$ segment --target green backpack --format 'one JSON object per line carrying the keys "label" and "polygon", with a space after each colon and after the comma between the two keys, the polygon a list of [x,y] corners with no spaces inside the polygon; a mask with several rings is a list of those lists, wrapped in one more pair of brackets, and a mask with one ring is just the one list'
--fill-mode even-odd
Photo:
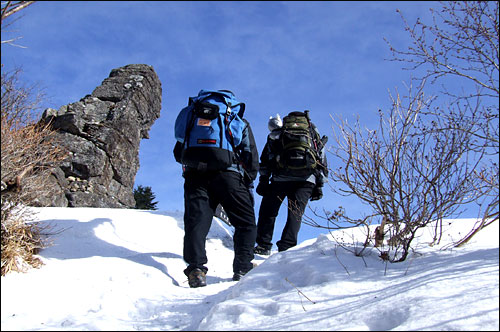
{"label": "green backpack", "polygon": [[282,172],[290,175],[299,176],[306,176],[310,174],[317,168],[320,163],[317,150],[318,138],[318,134],[312,127],[309,117],[308,111],[302,112],[295,111],[288,114],[283,120],[283,124],[277,146],[278,151],[277,156],[277,168]]}

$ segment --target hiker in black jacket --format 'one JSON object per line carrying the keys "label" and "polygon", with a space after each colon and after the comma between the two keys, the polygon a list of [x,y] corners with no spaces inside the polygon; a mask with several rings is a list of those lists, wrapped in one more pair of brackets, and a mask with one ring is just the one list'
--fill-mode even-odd
{"label": "hiker in black jacket", "polygon": [[[327,138],[325,135],[321,140],[316,126],[310,122],[307,112],[302,114],[307,116],[310,131],[308,133],[309,137],[313,139],[310,144],[316,159],[315,167],[302,169],[292,161],[288,164],[284,161],[287,155],[283,153],[284,147],[283,134],[289,130],[285,128],[279,116],[270,118],[268,126],[270,131],[267,141],[260,158],[259,183],[256,190],[259,195],[263,196],[259,211],[257,230],[256,246],[253,251],[257,254],[266,255],[271,254],[272,243],[275,221],[284,198],[288,198],[288,207],[287,220],[280,239],[276,244],[280,252],[288,249],[297,245],[297,238],[300,228],[303,214],[309,200],[319,200],[323,197],[322,188],[327,176],[327,162],[324,150]],[[289,158],[297,160],[304,156],[300,154],[305,150],[297,148],[298,152],[288,153]],[[288,117],[298,115],[302,112],[291,112]],[[284,120],[288,120],[286,116]]]}
{"label": "hiker in black jacket", "polygon": [[[237,281],[254,267],[251,261],[255,258],[253,250],[256,234],[256,226],[254,210],[254,199],[252,193],[253,183],[258,173],[258,153],[252,131],[248,121],[241,119],[245,122],[240,143],[234,147],[235,157],[232,164],[227,168],[220,170],[207,170],[183,165],[184,189],[184,229],[185,233],[184,240],[183,258],[188,265],[184,271],[192,288],[206,286],[206,275],[208,268],[204,265],[208,262],[205,245],[206,240],[213,218],[216,209],[219,204],[223,207],[231,223],[235,229],[233,239],[234,243],[233,280]],[[230,93],[225,90],[220,90],[216,93]],[[179,141],[177,147],[180,152]],[[175,159],[181,159],[178,155]]]}

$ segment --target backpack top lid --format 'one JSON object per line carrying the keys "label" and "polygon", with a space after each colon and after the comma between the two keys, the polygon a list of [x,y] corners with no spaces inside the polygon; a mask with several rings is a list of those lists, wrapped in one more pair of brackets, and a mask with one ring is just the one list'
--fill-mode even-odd
{"label": "backpack top lid", "polygon": [[292,111],[286,116],[285,117],[285,118],[302,117],[306,117],[309,121],[309,110],[304,110],[306,111]]}
{"label": "backpack top lid", "polygon": [[290,112],[287,116],[284,117],[283,122],[283,128],[285,131],[292,130],[305,130],[309,131],[310,129],[310,122],[309,117],[308,110],[307,110],[303,112],[297,111]]}
{"label": "backpack top lid", "polygon": [[[214,98],[214,97],[224,104],[232,109],[237,109],[237,113],[240,118],[243,118],[244,113],[245,109],[245,104],[237,100],[233,92],[229,90],[208,90],[202,89],[198,94],[198,96],[189,98],[189,104],[204,100],[208,98]],[[225,109],[220,111],[221,113],[225,113]]]}

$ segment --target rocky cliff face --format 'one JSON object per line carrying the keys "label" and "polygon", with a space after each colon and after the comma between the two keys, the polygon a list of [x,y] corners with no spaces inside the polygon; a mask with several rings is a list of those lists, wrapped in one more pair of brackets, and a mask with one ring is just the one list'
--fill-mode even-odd
{"label": "rocky cliff face", "polygon": [[151,66],[140,64],[132,64],[112,70],[109,76],[94,91],[77,102],[63,106],[59,110],[48,109],[43,113],[41,121],[50,122],[58,132],[58,141],[69,153],[69,158],[54,170],[52,184],[57,194],[52,197],[39,197],[39,206],[130,208],[136,207],[133,192],[135,176],[139,168],[139,150],[141,138],[149,138],[148,133],[151,127],[160,116],[162,88],[160,80]]}

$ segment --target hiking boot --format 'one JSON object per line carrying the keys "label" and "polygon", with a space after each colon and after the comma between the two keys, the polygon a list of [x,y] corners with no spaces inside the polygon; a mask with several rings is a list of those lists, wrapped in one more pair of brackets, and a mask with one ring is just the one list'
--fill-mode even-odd
{"label": "hiking boot", "polygon": [[249,272],[245,272],[239,271],[233,274],[233,276],[232,280],[235,281],[239,281],[242,277],[248,273]]}
{"label": "hiking boot", "polygon": [[256,263],[252,263],[252,268],[249,270],[245,272],[241,271],[234,272],[232,280],[234,281],[238,281],[252,269],[256,267],[257,265]]}
{"label": "hiking boot", "polygon": [[200,269],[199,268],[195,268],[189,273],[188,278],[189,287],[194,288],[206,286],[206,273]]}
{"label": "hiking boot", "polygon": [[256,254],[268,256],[271,254],[271,250],[270,249],[266,249],[258,245],[254,248],[254,253]]}

